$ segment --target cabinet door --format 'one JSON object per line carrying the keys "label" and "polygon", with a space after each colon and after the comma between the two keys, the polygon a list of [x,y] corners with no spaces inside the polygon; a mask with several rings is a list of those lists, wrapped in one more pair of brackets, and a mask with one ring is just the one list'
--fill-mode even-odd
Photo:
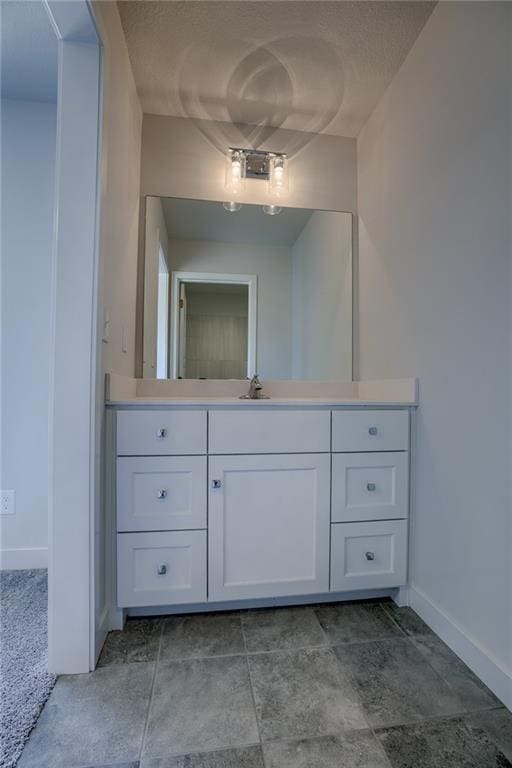
{"label": "cabinet door", "polygon": [[326,454],[305,455],[219,456],[209,458],[209,600],[221,600],[321,593],[328,591],[329,571],[330,457]]}

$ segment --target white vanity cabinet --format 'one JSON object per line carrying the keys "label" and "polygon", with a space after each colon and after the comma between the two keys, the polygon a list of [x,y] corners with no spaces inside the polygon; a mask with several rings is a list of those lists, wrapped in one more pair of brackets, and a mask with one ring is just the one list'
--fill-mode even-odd
{"label": "white vanity cabinet", "polygon": [[406,582],[409,493],[409,410],[405,408],[348,408],[328,406],[281,407],[267,403],[219,406],[121,409],[115,413],[116,467],[117,596],[119,608],[170,607],[188,604],[220,605],[231,602],[316,597],[403,586]]}

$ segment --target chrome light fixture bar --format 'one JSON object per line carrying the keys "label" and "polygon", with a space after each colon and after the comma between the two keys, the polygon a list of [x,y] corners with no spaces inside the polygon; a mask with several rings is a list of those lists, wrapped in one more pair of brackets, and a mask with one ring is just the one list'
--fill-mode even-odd
{"label": "chrome light fixture bar", "polygon": [[246,179],[262,180],[268,183],[269,204],[264,207],[264,212],[270,212],[266,209],[272,209],[272,216],[279,212],[280,206],[272,204],[274,200],[282,200],[288,192],[288,179],[287,154],[281,153],[269,152],[258,150],[230,147],[226,159],[226,172],[225,187],[229,195],[229,203],[225,203],[224,207],[230,211],[240,210],[235,205],[236,198],[243,192]]}

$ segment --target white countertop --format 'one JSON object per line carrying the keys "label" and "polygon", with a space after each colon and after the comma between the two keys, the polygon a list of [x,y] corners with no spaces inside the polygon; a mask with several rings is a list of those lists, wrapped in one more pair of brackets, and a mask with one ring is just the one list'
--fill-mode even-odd
{"label": "white countertop", "polygon": [[[128,379],[110,374],[107,379],[106,400],[107,407],[126,408],[148,407],[171,408],[181,407],[222,408],[306,407],[311,408],[379,408],[402,408],[418,406],[418,381],[414,379],[335,383],[325,382],[268,382],[266,387],[271,397],[258,399],[240,399],[238,392],[246,390],[245,382],[207,382],[203,384],[207,391],[199,393],[203,382],[192,382],[189,387],[194,392],[186,392],[187,385],[186,381],[172,382]],[[265,394],[265,381],[263,381],[263,394]],[[288,388],[291,395],[284,396]],[[179,387],[181,392],[174,391]]]}

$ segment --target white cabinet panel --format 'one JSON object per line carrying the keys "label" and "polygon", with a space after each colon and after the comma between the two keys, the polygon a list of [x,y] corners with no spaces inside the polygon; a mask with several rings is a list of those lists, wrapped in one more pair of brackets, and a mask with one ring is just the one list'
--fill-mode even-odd
{"label": "white cabinet panel", "polygon": [[218,600],[328,592],[329,564],[329,455],[303,455],[285,456],[271,455],[267,456],[229,456],[209,457],[209,599]]}
{"label": "white cabinet panel", "polygon": [[339,523],[331,525],[331,591],[337,591],[393,587],[405,585],[406,581],[407,526],[407,520],[355,523]]}
{"label": "white cabinet panel", "polygon": [[177,532],[122,533],[117,535],[118,565],[118,607],[130,607],[199,602],[204,602],[207,596],[206,583],[206,531],[175,531]]}
{"label": "white cabinet panel", "polygon": [[209,453],[215,454],[297,453],[330,452],[330,411],[289,410],[263,410],[259,407],[249,411],[231,410],[209,411]]}
{"label": "white cabinet panel", "polygon": [[179,455],[206,454],[206,411],[198,411],[188,410],[180,411],[160,410],[156,411],[150,410],[130,411],[119,411],[117,417],[117,454],[123,456],[162,455]]}
{"label": "white cabinet panel", "polygon": [[199,529],[206,529],[207,483],[207,459],[203,456],[193,456],[177,457],[120,457],[117,463],[117,522],[118,532],[127,531],[145,531]]}
{"label": "white cabinet panel", "polygon": [[407,410],[382,411],[376,410],[363,410],[359,411],[333,411],[332,418],[332,452],[407,451],[409,443],[409,415]]}
{"label": "white cabinet panel", "polygon": [[408,452],[384,452],[380,453],[351,453],[332,454],[332,495],[331,518],[332,522],[364,521],[407,517],[408,501]]}

